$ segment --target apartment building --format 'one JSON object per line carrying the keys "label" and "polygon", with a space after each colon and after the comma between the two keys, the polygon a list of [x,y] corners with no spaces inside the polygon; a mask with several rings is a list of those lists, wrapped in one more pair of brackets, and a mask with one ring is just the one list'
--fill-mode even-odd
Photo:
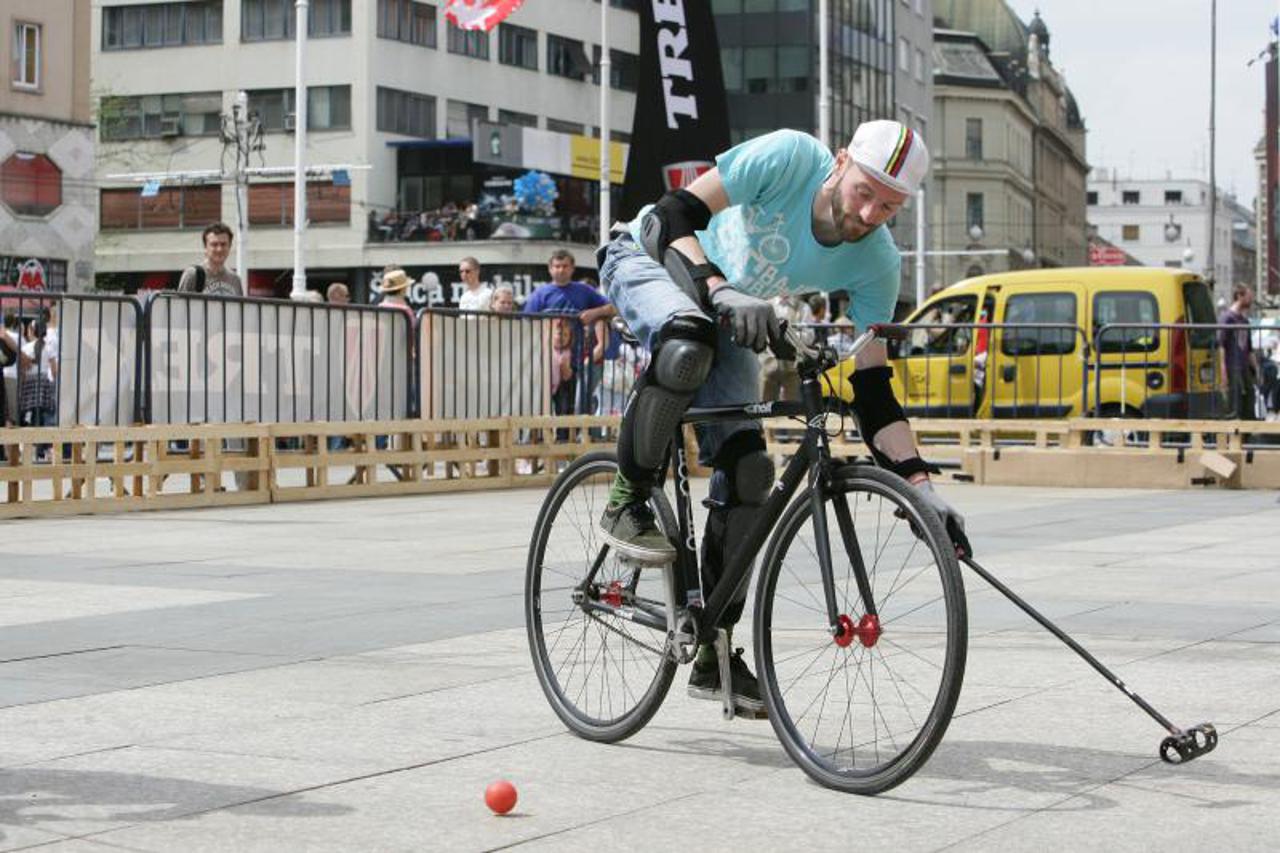
{"label": "apartment building", "polygon": [[0,9],[0,21],[7,31],[0,41],[0,65],[8,77],[0,89],[0,286],[55,291],[85,291],[93,286],[97,199],[93,186],[94,137],[90,123],[90,87],[89,64],[90,0],[7,0]]}
{"label": "apartment building", "polygon": [[[485,155],[492,130],[528,129],[537,149],[583,147],[600,131],[597,59],[602,5],[596,0],[525,4],[491,32],[464,32],[445,20],[444,4],[411,0],[311,0],[306,51],[307,118],[306,163],[350,167],[329,170],[308,182],[307,262],[309,287],[344,280],[363,298],[370,282],[386,264],[406,267],[415,278],[442,283],[446,302],[460,256],[476,256],[489,275],[527,289],[543,274],[550,250],[575,237],[583,241],[580,264],[592,267],[590,227],[515,231],[529,239],[434,239],[444,235],[411,230],[418,212],[471,204],[487,193],[509,191],[513,178],[537,164]],[[238,92],[245,91],[255,131],[249,140],[251,168],[290,167],[294,161],[295,24],[293,0],[187,0],[183,2],[104,1],[94,7],[91,33],[102,223],[97,256],[100,285],[126,289],[172,286],[179,271],[200,257],[200,229],[211,220],[238,221],[235,185],[215,176],[235,162],[233,111]],[[284,294],[292,276],[292,184],[289,175],[253,177],[247,191],[247,278],[252,294]],[[610,0],[611,132],[623,160],[632,122],[639,30],[634,0]],[[596,208],[597,180],[580,169],[554,173],[562,222],[590,216]],[[156,186],[121,177],[146,173],[170,175]],[[420,304],[441,295],[419,287],[413,295]]]}

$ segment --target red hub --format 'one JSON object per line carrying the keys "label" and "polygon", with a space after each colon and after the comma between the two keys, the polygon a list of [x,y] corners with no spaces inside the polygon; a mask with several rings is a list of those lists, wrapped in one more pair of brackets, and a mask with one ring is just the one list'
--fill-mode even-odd
{"label": "red hub", "polygon": [[855,638],[866,648],[874,647],[883,632],[877,615],[864,614],[855,626],[849,615],[841,615],[838,619],[839,630],[834,636],[834,642],[842,648],[850,646]]}
{"label": "red hub", "polygon": [[600,600],[605,603],[613,607],[617,608],[622,606],[622,591],[623,589],[621,581],[617,580],[611,582],[607,589],[603,590],[600,594]]}

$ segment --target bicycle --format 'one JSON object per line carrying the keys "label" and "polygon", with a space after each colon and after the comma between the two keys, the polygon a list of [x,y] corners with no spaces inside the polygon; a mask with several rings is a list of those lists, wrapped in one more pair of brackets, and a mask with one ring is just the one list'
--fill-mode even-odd
{"label": "bicycle", "polygon": [[[967,611],[955,546],[936,513],[897,475],[868,464],[847,464],[831,456],[821,384],[823,373],[838,361],[833,350],[795,348],[795,337],[773,346],[780,358],[795,358],[801,379],[802,399],[689,409],[672,435],[668,459],[676,507],[674,512],[662,486],[650,498],[659,526],[676,547],[676,561],[655,568],[630,561],[603,542],[596,525],[618,466],[615,453],[594,451],[575,460],[555,481],[539,513],[529,549],[525,595],[527,629],[537,677],[555,712],[572,732],[591,741],[618,742],[641,730],[662,705],[678,665],[691,662],[700,643],[715,643],[724,686],[730,685],[728,636],[716,626],[726,608],[751,577],[754,562],[766,540],[752,618],[756,669],[769,721],[789,756],[816,782],[839,791],[874,795],[902,783],[924,764],[946,732],[961,688],[967,649]],[[702,591],[683,425],[777,416],[804,418],[804,435],[749,532],[733,549],[719,584]],[[853,342],[855,353],[879,337],[899,334],[890,326],[873,326]],[[720,696],[724,718],[736,715],[729,689]],[[844,556],[837,561],[831,547],[833,529]]]}

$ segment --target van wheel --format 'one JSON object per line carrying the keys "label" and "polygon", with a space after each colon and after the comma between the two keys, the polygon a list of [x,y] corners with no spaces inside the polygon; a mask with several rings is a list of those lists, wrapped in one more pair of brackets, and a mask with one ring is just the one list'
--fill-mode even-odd
{"label": "van wheel", "polygon": [[[1085,434],[1084,441],[1086,446],[1119,447],[1123,443],[1128,446],[1145,445],[1149,444],[1149,432],[1140,430],[1111,428],[1090,431]],[[1118,405],[1103,406],[1100,417],[1106,418],[1143,419],[1143,414],[1135,409]]]}

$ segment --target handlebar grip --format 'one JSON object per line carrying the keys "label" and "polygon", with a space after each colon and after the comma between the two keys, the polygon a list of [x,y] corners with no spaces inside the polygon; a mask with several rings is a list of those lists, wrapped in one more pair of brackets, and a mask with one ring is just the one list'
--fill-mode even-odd
{"label": "handlebar grip", "polygon": [[770,341],[770,348],[774,354],[779,360],[788,361],[795,361],[798,357],[797,351],[791,342],[788,335],[788,326],[787,321],[783,320],[780,323],[779,333],[776,339]]}

